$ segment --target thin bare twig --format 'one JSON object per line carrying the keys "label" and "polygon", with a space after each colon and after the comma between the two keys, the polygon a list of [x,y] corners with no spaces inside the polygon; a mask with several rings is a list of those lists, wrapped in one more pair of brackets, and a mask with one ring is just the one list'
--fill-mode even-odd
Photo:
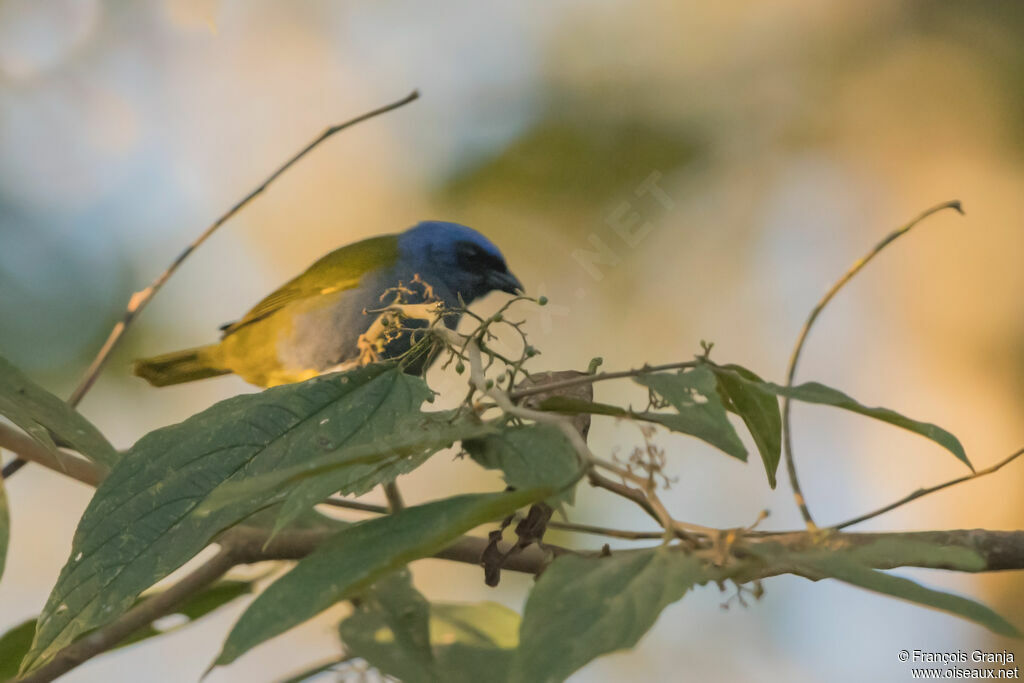
{"label": "thin bare twig", "polygon": [[624,378],[635,377],[650,373],[669,370],[690,368],[696,366],[698,361],[686,361],[644,367],[630,370],[611,372],[601,372],[591,375],[584,375],[573,378],[529,387],[509,392],[510,399],[517,400],[534,395],[596,382]]}
{"label": "thin bare twig", "polygon": [[955,485],[976,479],[994,473],[1024,454],[1024,447],[1001,461],[985,469],[976,471],[971,474],[956,478],[932,487],[919,489],[896,501],[876,510],[835,525],[829,528],[839,530],[857,524],[881,515],[919,498]]}
{"label": "thin bare twig", "polygon": [[588,480],[592,486],[604,489],[619,496],[631,501],[642,509],[661,526],[663,520],[642,491],[610,479],[591,469],[588,473]]}
{"label": "thin bare twig", "polygon": [[[800,356],[809,333],[819,315],[836,294],[878,254],[895,240],[908,232],[923,220],[936,213],[946,209],[954,209],[963,215],[963,211],[959,201],[954,200],[940,204],[928,209],[903,226],[889,234],[839,278],[816,305],[802,328],[790,359],[787,374],[786,387],[792,386]],[[790,398],[783,397],[784,458],[795,501],[808,528],[812,529],[816,527],[802,491],[799,481],[792,452],[792,444],[790,422]]]}
{"label": "thin bare twig", "polygon": [[365,113],[347,121],[328,128],[278,168],[259,185],[233,206],[212,224],[194,241],[184,249],[165,271],[158,276],[148,287],[133,294],[122,319],[115,325],[106,341],[68,401],[73,406],[77,405],[92,385],[109,356],[120,340],[128,326],[187,258],[221,226],[259,195],[265,191],[269,185],[315,148],[332,136],[357,124],[406,105],[419,97],[418,91],[414,91],[402,99]]}
{"label": "thin bare twig", "polygon": [[598,526],[567,522],[549,521],[546,527],[552,529],[603,536],[628,540],[661,540],[664,536],[664,531],[641,531],[623,530]]}
{"label": "thin bare twig", "polygon": [[79,457],[58,450],[55,454],[23,433],[0,422],[0,448],[7,449],[16,455],[20,461],[32,461],[90,486],[96,487],[105,475],[105,471],[91,462]]}
{"label": "thin bare twig", "polygon": [[392,513],[397,512],[405,508],[405,505],[399,489],[395,481],[391,481],[382,485],[388,504],[388,510]]}
{"label": "thin bare twig", "polygon": [[[109,357],[120,341],[127,329],[152,298],[188,257],[220,227],[264,191],[274,181],[315,148],[332,136],[354,125],[399,108],[419,98],[419,91],[414,91],[404,98],[328,128],[278,168],[259,185],[222,215],[180,253],[168,267],[148,286],[132,295],[121,320],[116,323],[100,350],[84,374],[79,384],[68,399],[68,403],[73,407],[77,406],[94,383]],[[9,478],[24,465],[24,461],[15,460],[3,469],[3,478]]]}
{"label": "thin bare twig", "polygon": [[379,514],[388,514],[389,511],[387,506],[377,505],[354,500],[338,498],[329,498],[320,502],[323,504],[339,508],[348,509]]}

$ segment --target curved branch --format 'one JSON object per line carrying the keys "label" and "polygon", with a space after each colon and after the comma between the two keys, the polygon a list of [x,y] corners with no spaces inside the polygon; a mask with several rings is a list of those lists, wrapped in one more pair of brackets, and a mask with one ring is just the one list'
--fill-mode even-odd
{"label": "curved branch", "polygon": [[[953,200],[929,208],[905,225],[889,234],[839,278],[815,306],[801,330],[789,362],[786,384],[787,388],[792,386],[800,356],[809,333],[818,316],[839,291],[876,256],[891,243],[908,232],[923,220],[936,213],[948,209],[954,209],[962,215],[963,211],[959,201]],[[802,491],[797,474],[792,452],[792,446],[790,422],[790,399],[784,396],[782,409],[784,440],[784,458],[795,501],[808,528],[816,528]]]}
{"label": "curved branch", "polygon": [[269,185],[320,144],[338,132],[362,122],[406,105],[419,97],[418,91],[414,91],[402,99],[360,115],[343,123],[329,127],[278,168],[259,185],[222,215],[180,253],[168,267],[147,287],[133,294],[121,320],[115,325],[103,346],[85,373],[80,383],[67,401],[74,407],[78,404],[92,385],[109,356],[120,340],[127,328],[152,298],[187,258],[221,226],[267,189]]}

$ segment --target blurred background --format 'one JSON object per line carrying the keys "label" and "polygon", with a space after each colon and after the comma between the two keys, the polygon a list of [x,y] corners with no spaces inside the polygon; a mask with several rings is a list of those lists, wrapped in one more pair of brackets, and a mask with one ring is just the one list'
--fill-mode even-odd
{"label": "blurred background", "polygon": [[[690,358],[709,339],[718,360],[742,363],[779,382],[802,320],[831,282],[886,233],[938,201],[961,199],[968,215],[940,214],[882,255],[823,315],[809,342],[799,376],[836,385],[867,404],[888,406],[956,432],[979,468],[1002,458],[1024,442],[1024,267],[1024,4],[1008,2],[677,2],[373,2],[0,0],[0,352],[53,392],[68,395],[133,291],[145,285],[202,229],[323,128],[420,88],[419,102],[335,137],[298,165],[187,261],[132,329],[81,409],[119,446],[251,387],[232,377],[156,391],[126,372],[133,358],[206,342],[267,292],[334,247],[433,217],[470,224],[496,240],[530,293],[550,297],[547,309],[523,308],[541,369],[583,368],[596,355],[611,369]],[[897,650],[1022,649],[955,618],[839,585],[786,577],[768,581],[765,598],[745,609],[711,586],[670,607],[636,651],[601,658],[572,681],[665,680],[848,681],[909,679]],[[821,523],[834,523],[965,472],[953,457],[924,439],[827,408],[795,408],[795,444],[808,502]],[[0,596],[0,630],[39,612],[69,550],[71,534],[92,490],[33,465],[9,483],[13,538]],[[665,496],[677,518],[722,527],[750,525],[763,508],[773,512],[762,528],[800,528],[787,485],[769,491],[757,458],[745,466],[691,439],[660,436],[677,480]],[[240,601],[183,631],[95,659],[66,676],[67,681],[196,681],[245,604]],[[1024,465],[935,495],[863,525],[865,529],[1022,528]],[[273,680],[335,653],[338,608],[210,674],[209,682]],[[476,568],[426,560],[412,566],[419,588],[437,600],[497,600],[519,610],[530,579],[506,573],[500,589],[486,589]],[[1024,576],[953,576],[921,570],[900,573],[984,600],[1023,627]],[[401,483],[410,500],[429,500],[462,488],[494,489],[497,478],[443,455]],[[647,529],[643,514],[584,487],[571,520]],[[595,451],[626,455],[641,438],[635,428],[598,421],[590,438]],[[598,398],[627,400],[614,385],[599,385]],[[455,382],[434,372],[433,384],[450,394]],[[594,547],[596,538],[556,539]]]}

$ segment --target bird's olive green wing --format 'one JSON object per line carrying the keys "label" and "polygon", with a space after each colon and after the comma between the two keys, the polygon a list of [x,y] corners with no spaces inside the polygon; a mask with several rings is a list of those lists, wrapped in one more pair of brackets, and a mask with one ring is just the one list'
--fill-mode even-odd
{"label": "bird's olive green wing", "polygon": [[305,271],[260,301],[241,320],[222,326],[223,335],[227,336],[246,326],[266,318],[295,301],[357,287],[365,273],[393,266],[398,256],[397,235],[386,235],[367,239],[338,249],[318,260]]}

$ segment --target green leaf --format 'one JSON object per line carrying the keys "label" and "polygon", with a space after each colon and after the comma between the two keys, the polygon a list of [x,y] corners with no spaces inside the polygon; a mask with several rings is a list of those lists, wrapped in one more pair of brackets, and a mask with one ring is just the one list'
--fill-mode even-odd
{"label": "green leaf", "polygon": [[667,401],[677,410],[677,414],[651,413],[634,414],[634,417],[657,422],[673,430],[694,436],[743,461],[747,459],[747,452],[728,418],[717,389],[717,382],[714,374],[706,365],[700,365],[692,369],[678,373],[662,373],[642,375],[635,378],[636,382],[654,391]]}
{"label": "green leaf", "polygon": [[413,586],[410,573],[405,569],[384,577],[371,590],[370,603],[385,615],[385,622],[395,645],[399,647],[421,666],[431,666],[433,662],[433,655],[430,644],[429,618],[430,614],[430,604]]}
{"label": "green leaf", "polygon": [[776,472],[781,458],[781,437],[782,423],[778,400],[775,395],[759,386],[764,383],[756,374],[737,365],[712,366],[721,393],[725,395],[734,411],[743,419],[760,453],[771,489],[776,487]]}
{"label": "green leaf", "polygon": [[242,503],[256,504],[264,500],[284,499],[273,530],[275,534],[313,505],[337,491],[345,495],[361,495],[378,484],[417,467],[433,454],[461,439],[479,437],[497,431],[494,425],[481,422],[473,415],[457,417],[454,411],[427,414],[415,413],[395,420],[388,432],[378,435],[371,443],[358,443],[321,456],[312,457],[302,463],[223,485],[195,511],[200,516],[212,514],[225,507]]}
{"label": "green leaf", "polygon": [[[238,598],[252,591],[252,583],[245,581],[224,580],[215,583],[192,596],[171,616],[178,616],[177,622],[169,628],[157,629],[152,625],[148,625],[136,631],[117,644],[114,649],[125,647],[147,639],[175,631],[193,622]],[[0,637],[0,681],[6,681],[17,677],[19,664],[30,649],[37,626],[37,619],[33,618],[23,622]],[[138,598],[136,605],[159,594],[159,591]]]}
{"label": "green leaf", "polygon": [[112,467],[120,458],[116,450],[94,426],[67,403],[33,382],[6,359],[0,356],[0,413],[25,431],[38,443],[52,452],[58,450],[51,433],[92,461],[107,468]]}
{"label": "green leaf", "polygon": [[[519,614],[497,603],[463,604],[430,604],[410,586],[392,594],[390,605],[382,605],[379,601],[362,599],[358,609],[340,625],[340,634],[349,652],[366,660],[380,671],[408,683],[475,683],[482,681],[497,683],[505,678],[514,648],[518,645]],[[419,640],[413,647],[402,639],[403,630],[408,630],[410,618],[415,622],[416,634],[429,634],[425,650]]]}
{"label": "green leaf", "polygon": [[559,556],[542,574],[527,601],[520,631],[520,643],[513,660],[509,681],[513,683],[550,683],[563,681],[576,670],[600,655],[633,647],[651,627],[666,606],[680,599],[692,587],[707,580],[700,560],[677,549],[662,548],[615,553],[605,558],[587,558],[571,555]]}
{"label": "green leaf", "polygon": [[406,683],[414,683],[419,680],[436,680],[434,668],[435,660],[430,641],[430,603],[413,587],[408,570],[401,570],[382,579],[360,596],[357,608],[339,627],[340,636],[348,652],[364,659],[382,672],[398,678]]}
{"label": "green leaf", "polygon": [[[757,382],[734,372],[739,381],[757,386],[776,395],[808,403],[827,405],[840,408],[885,422],[918,434],[933,441],[946,449],[973,470],[962,445],[954,435],[934,424],[917,421],[886,408],[865,406],[842,392],[817,382],[810,382],[791,387],[787,387],[769,382]],[[723,374],[731,372],[726,365],[722,367]]]}
{"label": "green leaf", "polygon": [[[402,373],[392,365],[380,364],[227,399],[179,424],[154,431],[137,442],[100,485],[78,525],[69,558],[44,609],[33,647],[23,666],[26,672],[40,666],[83,633],[119,617],[142,591],[162,579],[203,549],[217,533],[274,501],[241,501],[201,517],[193,513],[218,486],[298,464],[318,453],[330,453],[359,444],[371,443],[413,413],[429,393],[422,380]],[[369,486],[376,464],[364,464],[347,471],[359,486]]]}
{"label": "green leaf", "polygon": [[494,494],[463,495],[405,509],[392,515],[364,521],[342,530],[297,564],[290,572],[274,583],[254,601],[232,629],[215,664],[228,664],[256,645],[305,621],[339,601],[360,593],[382,577],[413,560],[433,554],[475,526],[507,515],[523,506],[552,495],[552,488]]}
{"label": "green leaf", "polygon": [[796,566],[810,573],[832,578],[875,592],[899,598],[910,602],[953,614],[981,625],[1000,635],[1017,637],[1021,635],[1015,627],[987,606],[960,596],[927,588],[911,580],[873,569],[860,563],[855,554],[818,551],[791,555],[788,559]]}
{"label": "green leaf", "polygon": [[[496,434],[482,438],[464,441],[463,446],[475,462],[488,469],[502,470],[507,485],[517,489],[527,489],[545,486],[557,490],[567,487],[579,477],[581,466],[578,456],[572,444],[557,427],[545,423],[509,427]],[[556,506],[561,499],[572,504],[574,499],[575,485],[562,491],[551,504]]]}
{"label": "green leaf", "polygon": [[12,680],[17,677],[19,664],[30,648],[36,628],[36,619],[32,618],[21,623],[0,636],[0,681]]}

